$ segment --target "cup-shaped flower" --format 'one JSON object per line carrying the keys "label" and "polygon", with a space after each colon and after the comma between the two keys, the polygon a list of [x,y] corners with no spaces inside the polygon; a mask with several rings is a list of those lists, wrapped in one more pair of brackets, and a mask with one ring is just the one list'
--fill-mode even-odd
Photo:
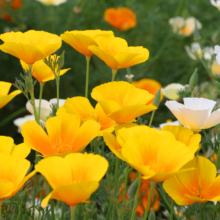
{"label": "cup-shaped flower", "polygon": [[210,3],[219,10],[220,10],[220,0],[210,0]]}
{"label": "cup-shaped flower", "polygon": [[[154,95],[156,95],[156,94],[161,87],[162,89],[162,85],[157,81],[152,79],[143,78],[145,79],[142,79],[138,81],[133,81],[132,83],[135,87],[145,90]],[[161,91],[161,97],[160,101],[162,101],[163,97],[163,93]],[[153,103],[153,99],[148,103],[148,104],[152,104]]]}
{"label": "cup-shaped flower", "polygon": [[98,46],[94,45],[88,47],[93,53],[101,59],[113,70],[117,70],[123,68],[129,67],[137,64],[145,62],[148,58],[149,57],[149,53],[148,49],[141,47],[143,46],[132,47],[128,47],[128,46],[127,42],[123,39],[118,37],[110,36],[99,36],[101,37],[97,37],[96,43],[97,41]]}
{"label": "cup-shaped flower", "polygon": [[[118,131],[119,141],[122,147],[121,151],[122,153],[123,159],[143,175],[142,178],[157,182],[161,182],[174,176],[178,173],[183,171],[179,171],[186,163],[193,159],[194,155],[194,152],[182,142],[176,140],[175,136],[170,132],[166,131],[162,131],[146,126],[136,126],[129,128],[123,128]],[[137,129],[139,130],[139,134],[132,135],[133,132],[137,133]]]}
{"label": "cup-shaped flower", "polygon": [[220,190],[219,186],[220,182],[220,176],[216,177],[217,170],[214,164],[206,158],[200,156],[196,156],[195,158],[184,166],[183,169],[195,168],[191,170],[183,173],[176,174],[176,176],[164,182],[163,186],[165,190],[169,195],[177,204],[182,206],[189,205],[197,202],[200,203],[204,203],[208,201],[220,201]]}
{"label": "cup-shaped flower", "polygon": [[53,53],[60,48],[62,44],[62,40],[59,36],[42,31],[28,30],[30,31],[24,32],[26,33],[17,32],[13,32],[5,33],[0,35],[0,39],[5,43],[1,45],[0,46],[0,50],[1,50],[6,53],[8,53],[14,56],[23,61],[27,64],[32,64],[39,60],[41,60],[45,58],[49,55]]}
{"label": "cup-shaped flower", "polygon": [[0,201],[6,199],[13,197],[21,188],[28,179],[34,175],[35,171],[32,172],[26,176],[25,176],[28,171],[30,167],[30,163],[28,160],[8,154],[2,153],[0,151],[0,165],[1,169],[0,176]]}
{"label": "cup-shaped flower", "polygon": [[172,100],[177,100],[179,97],[177,93],[180,89],[181,90],[185,88],[183,85],[177,83],[173,83],[166,86],[166,87],[162,89],[162,92],[165,97]]}
{"label": "cup-shaped flower", "polygon": [[214,60],[211,66],[211,70],[214,77],[215,75],[215,77],[220,75],[220,66],[216,60]]}
{"label": "cup-shaped flower", "polygon": [[50,199],[56,199],[64,202],[70,206],[74,206],[81,202],[85,202],[98,187],[99,186],[99,182],[105,174],[108,168],[108,163],[106,159],[98,155],[77,153],[75,154],[69,154],[63,158],[54,156],[41,160],[35,167],[36,171],[40,172],[48,181],[53,190],[47,197],[42,200],[42,206],[44,209],[47,205]]}
{"label": "cup-shaped flower", "polygon": [[[43,99],[41,101],[41,105],[40,118],[42,121],[46,121],[50,116],[50,114],[52,111],[52,110],[51,106],[57,103],[57,99],[55,98],[52,99],[48,101]],[[35,114],[34,113],[33,107],[29,101],[26,104],[26,108],[31,114]],[[35,106],[38,113],[39,110],[39,99],[35,99]],[[64,104],[66,100],[64,99],[59,99],[59,105],[61,108]]]}
{"label": "cup-shaped flower", "polygon": [[136,118],[153,110],[158,109],[151,104],[146,105],[154,96],[148,92],[144,90],[136,88],[135,86],[127,82],[120,81],[122,82],[112,82],[100,85],[94,88],[91,94],[92,98],[96,100],[101,106],[106,114],[112,119],[116,121],[116,123],[121,124],[132,121]]}
{"label": "cup-shaped flower", "polygon": [[92,30],[86,30],[84,31],[67,31],[63,34],[61,34],[61,38],[64,39],[62,40],[71,46],[80,53],[85,55],[86,56],[91,57],[93,53],[89,48],[88,50],[88,46],[94,45],[98,46],[96,39],[99,36],[109,36],[113,35],[113,32],[111,31]]}
{"label": "cup-shaped flower", "polygon": [[59,154],[66,154],[72,152],[81,152],[99,133],[101,127],[97,122],[93,120],[89,120],[81,124],[81,119],[78,115],[74,114],[70,114],[63,111],[60,111],[56,116],[48,119],[45,124],[47,132],[46,134],[44,130],[36,121],[30,121],[25,123],[21,128],[21,133],[24,138],[24,143],[28,146],[34,150],[40,152],[44,156],[54,155]]}
{"label": "cup-shaped flower", "polygon": [[35,0],[45,5],[51,6],[51,5],[55,6],[59,6],[61,4],[66,3],[67,0]]}
{"label": "cup-shaped flower", "polygon": [[112,132],[114,129],[115,121],[108,117],[105,113],[101,107],[99,103],[93,108],[88,99],[84,97],[74,97],[72,98],[68,98],[65,103],[64,106],[64,108],[67,113],[74,114],[78,114],[81,118],[83,121],[87,121],[88,119],[92,119],[97,122],[101,125],[99,136],[103,136],[103,132]]}
{"label": "cup-shaped flower", "polygon": [[16,90],[12,92],[9,95],[8,93],[10,89],[12,84],[8,82],[6,82],[0,81],[0,109],[2,108],[16,96],[22,92],[20,90]]}
{"label": "cup-shaped flower", "polygon": [[[54,74],[58,74],[53,72],[49,66],[45,64],[46,63],[42,60],[40,60],[36,62],[32,65],[32,74],[34,78],[38,80],[38,82],[43,83],[48,82],[46,81],[54,80],[55,78]],[[26,70],[27,72],[29,69],[29,65],[28,65],[24,62],[21,59],[21,62],[22,68]],[[70,68],[66,69],[61,69],[60,72],[60,76],[66,73]],[[61,56],[51,55],[50,57],[53,61],[55,59],[53,58],[58,58]]]}
{"label": "cup-shaped flower", "polygon": [[220,109],[215,110],[217,111],[212,112],[212,110],[216,103],[215,101],[203,98],[184,98],[184,105],[179,103],[175,101],[167,101],[165,104],[179,121],[183,125],[188,128],[189,128],[194,131],[197,132],[201,131],[203,129],[207,129],[216,125],[220,123]]}
{"label": "cup-shaped flower", "polygon": [[0,153],[8,154],[22,159],[26,158],[29,154],[31,150],[31,148],[30,148],[23,143],[15,146],[14,141],[11,137],[4,136],[0,136]]}
{"label": "cup-shaped flower", "polygon": [[124,31],[132,28],[136,26],[136,15],[131,9],[124,7],[120,8],[110,8],[105,11],[104,17],[105,21],[117,29]]}

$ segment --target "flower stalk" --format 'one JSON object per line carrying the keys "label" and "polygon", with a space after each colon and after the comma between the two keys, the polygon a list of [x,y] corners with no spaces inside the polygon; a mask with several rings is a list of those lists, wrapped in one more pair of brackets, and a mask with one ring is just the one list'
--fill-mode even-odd
{"label": "flower stalk", "polygon": [[71,214],[71,220],[74,220],[75,214],[75,212],[76,206],[70,206]]}
{"label": "flower stalk", "polygon": [[115,75],[116,77],[117,70],[112,69],[112,83],[115,79]]}
{"label": "flower stalk", "polygon": [[127,163],[125,175],[125,178],[123,192],[123,204],[125,204],[126,194],[127,184],[128,182],[129,168],[130,167],[128,163]]}
{"label": "flower stalk", "polygon": [[86,80],[85,93],[85,97],[88,98],[88,92],[89,78],[89,66],[91,57],[90,56],[86,56]]}
{"label": "flower stalk", "polygon": [[0,220],[2,216],[2,208],[3,200],[0,200]]}
{"label": "flower stalk", "polygon": [[40,88],[39,101],[39,106],[38,113],[39,119],[40,121],[41,107],[41,103],[43,91],[44,85],[44,83],[40,83]]}
{"label": "flower stalk", "polygon": [[203,220],[203,204],[201,202],[199,205],[199,211],[200,209],[199,215],[199,219],[202,220]]}
{"label": "flower stalk", "polygon": [[174,206],[174,201],[171,197],[171,207],[170,216],[170,220],[173,220]]}

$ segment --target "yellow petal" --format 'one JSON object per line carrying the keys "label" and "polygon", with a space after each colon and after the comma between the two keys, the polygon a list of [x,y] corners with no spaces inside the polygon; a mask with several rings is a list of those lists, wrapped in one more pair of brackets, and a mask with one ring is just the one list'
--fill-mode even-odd
{"label": "yellow petal", "polygon": [[32,149],[25,144],[23,143],[18,145],[14,145],[14,147],[13,147],[11,155],[17,157],[18,157],[22,159],[26,158],[30,153],[31,150]]}
{"label": "yellow petal", "polygon": [[10,195],[13,190],[14,186],[13,182],[12,182],[6,181],[8,182],[4,182],[0,183],[0,199],[2,200],[8,196],[10,196]]}
{"label": "yellow petal", "polygon": [[16,90],[12,92],[8,95],[0,95],[0,110],[2,108],[16,96],[22,92],[20,90]]}
{"label": "yellow petal", "polygon": [[0,137],[0,153],[12,154],[11,153],[11,152],[13,148],[14,141],[11,137],[1,136]]}
{"label": "yellow petal", "polygon": [[2,96],[7,95],[11,87],[12,83],[1,81],[0,82],[0,95]]}

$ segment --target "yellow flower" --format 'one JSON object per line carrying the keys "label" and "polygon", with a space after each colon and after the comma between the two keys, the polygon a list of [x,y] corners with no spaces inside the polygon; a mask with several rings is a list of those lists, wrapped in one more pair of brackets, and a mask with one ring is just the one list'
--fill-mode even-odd
{"label": "yellow flower", "polygon": [[169,99],[173,100],[177,100],[179,98],[178,91],[182,90],[186,87],[178,83],[173,83],[168,85],[164,88],[161,89],[163,90],[161,90],[164,96]]}
{"label": "yellow flower", "polygon": [[0,109],[2,108],[16,96],[22,92],[20,90],[16,90],[9,94],[8,93],[10,89],[12,84],[7,82],[0,81]]}
{"label": "yellow flower", "polygon": [[99,124],[93,120],[89,120],[81,125],[81,120],[79,116],[74,114],[71,114],[61,111],[54,117],[50,118],[46,121],[45,126],[47,131],[47,135],[43,128],[35,121],[30,121],[21,126],[21,133],[24,138],[24,143],[28,146],[34,150],[40,152],[44,156],[54,155],[59,154],[66,154],[72,152],[80,152],[99,134],[100,128]]}
{"label": "yellow flower", "polygon": [[220,190],[219,186],[220,182],[220,176],[216,177],[216,173],[217,171],[215,166],[212,162],[205,158],[200,156],[196,156],[195,158],[184,166],[183,169],[193,169],[183,173],[178,174],[174,177],[164,182],[163,186],[165,190],[169,195],[177,204],[182,206],[189,205],[197,202],[200,203],[204,203],[208,201],[220,201]]}
{"label": "yellow flower", "polygon": [[[135,87],[145,90],[154,95],[156,95],[156,94],[161,87],[162,89],[162,85],[157,81],[152,79],[143,78],[145,79],[142,79],[138,81],[133,81],[132,83]],[[160,101],[164,100],[163,99],[163,94],[161,91],[161,97]],[[152,104],[153,102],[153,98],[152,100],[147,104]]]}
{"label": "yellow flower", "polygon": [[48,6],[50,5],[59,6],[59,5],[64,3],[68,0],[36,0],[45,5],[49,5]]}
{"label": "yellow flower", "polygon": [[122,8],[108,8],[105,12],[104,17],[107,23],[108,23],[117,29],[124,31],[132,28],[136,26],[136,15],[132,10],[125,7],[120,7]]}
{"label": "yellow flower", "polygon": [[[46,63],[42,60],[38,60],[40,61],[35,62],[32,67],[32,74],[34,78],[38,80],[38,82],[44,83],[51,80],[55,79],[54,73],[53,72],[49,66],[45,64]],[[24,62],[21,60],[20,60],[23,70],[24,68],[27,72],[29,69],[29,65],[28,65]],[[67,72],[67,71],[71,69],[70,68],[66,69],[60,70],[60,76]],[[55,55],[51,55],[52,60],[56,59],[54,58],[59,58],[59,56]]]}
{"label": "yellow flower", "polygon": [[132,66],[141,63],[145,62],[148,58],[149,57],[149,53],[148,49],[141,47],[143,46],[132,47],[128,47],[128,46],[127,42],[123,39],[118,37],[110,36],[100,36],[99,38],[98,36],[96,41],[98,45],[93,45],[88,47],[92,52],[106,63],[111,69],[116,70]]}
{"label": "yellow flower", "polygon": [[62,40],[59,36],[42,31],[28,30],[30,31],[24,32],[26,33],[16,32],[5,33],[0,35],[0,39],[5,43],[2,45],[0,45],[0,50],[1,50],[6,53],[8,53],[14,56],[28,64],[32,64],[39,60],[41,60],[45,58],[49,55],[53,53],[60,48],[62,44]]}
{"label": "yellow flower", "polygon": [[4,136],[0,136],[0,153],[8,154],[22,159],[26,158],[29,154],[31,150],[31,148],[27,147],[24,143],[17,145],[14,144],[14,140],[10,137]]}
{"label": "yellow flower", "polygon": [[32,172],[26,176],[25,176],[28,171],[30,167],[30,163],[28,160],[21,158],[13,156],[9,154],[1,153],[0,151],[0,165],[1,169],[0,178],[0,201],[6,199],[13,197],[21,188],[27,180],[35,174],[35,171]]}
{"label": "yellow flower", "polygon": [[220,65],[216,62],[218,61],[214,60],[211,67],[212,73],[214,77],[215,75],[215,77],[220,75]]}
{"label": "yellow flower", "polygon": [[77,153],[75,154],[68,154],[65,158],[57,157],[53,156],[42,160],[35,166],[36,171],[40,172],[48,181],[53,190],[47,197],[42,200],[42,206],[44,209],[47,205],[50,199],[56,199],[64,202],[70,206],[74,206],[81,202],[85,202],[98,187],[99,186],[99,182],[105,174],[108,168],[108,163],[106,159],[98,155]]}
{"label": "yellow flower", "polygon": [[116,121],[116,123],[121,124],[131,121],[138,117],[151,111],[156,109],[156,107],[152,105],[146,105],[154,96],[148,92],[144,90],[136,88],[135,86],[130,84],[131,83],[120,81],[122,82],[112,82],[101,85],[94,88],[91,94],[92,98],[96,100],[101,106],[106,114],[112,119]]}
{"label": "yellow flower", "polygon": [[103,132],[112,132],[114,129],[115,121],[114,121],[107,116],[99,104],[96,105],[95,110],[92,106],[87,98],[81,97],[74,97],[72,98],[68,98],[65,103],[64,105],[64,109],[65,109],[67,113],[79,115],[83,121],[87,121],[88,119],[92,119],[98,122],[101,126],[99,136],[103,136]]}
{"label": "yellow flower", "polygon": [[182,142],[176,140],[176,139],[172,133],[167,131],[160,131],[156,129],[151,128],[147,126],[136,126],[129,128],[123,128],[118,131],[119,140],[122,147],[121,151],[123,159],[143,175],[142,178],[157,182],[161,182],[174,176],[178,173],[186,170],[180,170],[186,163],[193,159],[194,155],[194,152]]}
{"label": "yellow flower", "polygon": [[93,53],[88,48],[88,46],[94,45],[98,46],[96,39],[99,36],[109,36],[113,35],[113,32],[111,31],[92,30],[86,30],[84,31],[67,31],[63,34],[61,34],[61,37],[63,40],[65,42],[74,48],[74,49],[88,57],[92,56]]}

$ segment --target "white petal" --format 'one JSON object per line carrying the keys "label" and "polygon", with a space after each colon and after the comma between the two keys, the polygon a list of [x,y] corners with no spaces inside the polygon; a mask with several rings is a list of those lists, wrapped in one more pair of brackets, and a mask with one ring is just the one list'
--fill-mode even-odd
{"label": "white petal", "polygon": [[204,124],[208,118],[209,112],[209,110],[195,110],[184,108],[180,108],[182,109],[179,109],[182,115],[182,119],[183,117],[186,124],[186,128],[187,127],[195,131],[200,131],[202,128]]}
{"label": "white petal", "polygon": [[213,112],[212,113],[208,119],[205,123],[203,129],[206,129],[214,126],[220,123],[220,109],[217,110]]}
{"label": "white petal", "polygon": [[[67,99],[59,99],[59,107],[62,107],[64,104],[66,100]],[[50,99],[49,103],[50,101],[50,104],[56,104],[57,102],[57,98],[52,98],[54,99]]]}
{"label": "white petal", "polygon": [[216,59],[218,64],[220,65],[220,53],[216,55]]}
{"label": "white petal", "polygon": [[178,91],[181,90],[185,88],[183,85],[177,83],[173,83],[166,86],[166,87],[161,89],[164,96],[169,99],[174,100],[176,100],[180,97],[177,94]]}
{"label": "white petal", "polygon": [[214,54],[219,54],[220,52],[220,46],[219,45],[215,45],[214,48]]}
{"label": "white petal", "polygon": [[180,125],[179,121],[178,120],[176,121],[170,122],[159,124],[160,129],[161,129],[166,125],[176,125],[176,126]]}

